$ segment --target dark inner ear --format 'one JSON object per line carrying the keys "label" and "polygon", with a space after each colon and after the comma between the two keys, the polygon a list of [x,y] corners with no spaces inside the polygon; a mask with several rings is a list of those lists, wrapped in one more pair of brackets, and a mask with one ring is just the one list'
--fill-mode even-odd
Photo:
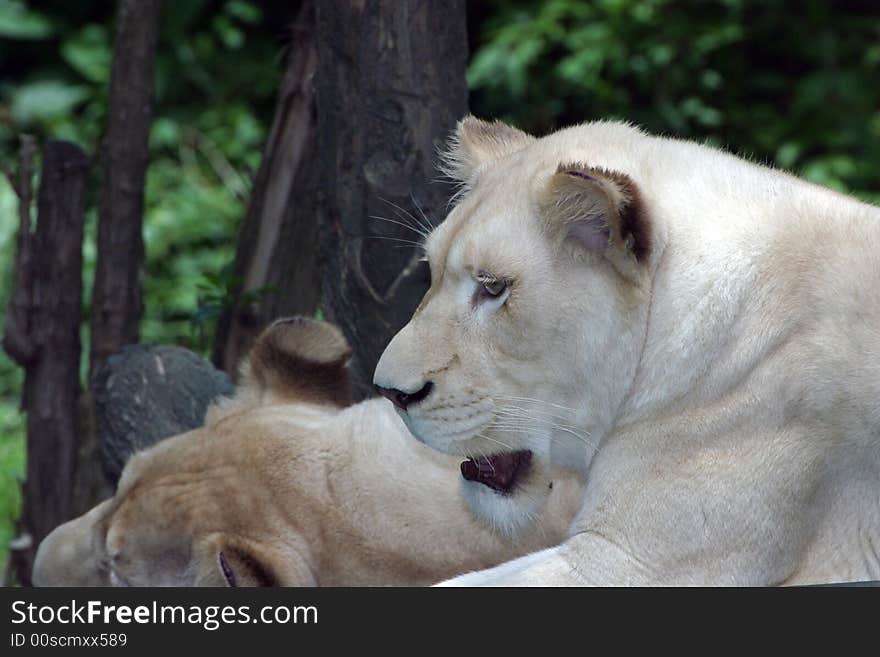
{"label": "dark inner ear", "polygon": [[291,399],[329,403],[344,408],[352,403],[352,388],[347,363],[351,355],[351,349],[340,330],[330,323],[302,317],[278,319],[260,335],[252,348],[248,358],[252,377],[259,386]]}
{"label": "dark inner ear", "polygon": [[237,580],[234,571],[228,562],[223,552],[222,551],[218,553],[218,559],[221,572],[226,582],[229,587],[238,587]]}
{"label": "dark inner ear", "polygon": [[627,175],[616,172],[604,172],[617,188],[622,198],[622,202],[616,208],[619,221],[619,228],[621,236],[630,244],[630,248],[638,263],[644,263],[648,259],[652,245],[652,232],[646,209],[639,190],[634,181]]}
{"label": "dark inner ear", "polygon": [[218,565],[222,575],[228,586],[233,587],[271,587],[280,585],[278,578],[268,566],[260,561],[253,555],[237,548],[228,548],[218,553]]}
{"label": "dark inner ear", "polygon": [[645,263],[649,257],[652,241],[651,228],[639,190],[633,180],[623,173],[573,163],[560,165],[549,183],[543,203],[544,211],[551,223],[565,227],[566,233],[591,251],[604,251],[610,246],[616,246],[630,252],[638,263]]}

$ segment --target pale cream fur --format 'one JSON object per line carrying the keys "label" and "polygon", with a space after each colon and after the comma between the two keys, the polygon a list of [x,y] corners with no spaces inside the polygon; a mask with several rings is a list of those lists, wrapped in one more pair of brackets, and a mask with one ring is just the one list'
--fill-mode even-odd
{"label": "pale cream fur", "polygon": [[[431,380],[432,394],[400,414],[418,439],[443,452],[466,455],[527,448],[534,452],[538,467],[511,496],[489,495],[480,484],[464,483],[476,511],[512,527],[528,526],[525,516],[540,511],[545,472],[551,462],[579,468],[587,480],[581,509],[563,545],[449,582],[464,585],[660,584],[760,585],[880,579],[880,208],[702,145],[652,135],[614,121],[583,124],[538,139],[517,137],[469,117],[447,158],[466,188],[455,208],[426,241],[433,282],[420,308],[383,354],[375,375],[377,385],[413,393]],[[637,264],[628,245],[612,239],[604,252],[582,248],[579,242],[547,231],[547,192],[560,163],[623,174],[637,187],[650,227],[650,254]],[[481,271],[512,282],[502,297],[474,304]],[[467,145],[492,132],[491,155]]]}
{"label": "pale cream fur", "polygon": [[[210,409],[204,427],[163,441],[128,461],[114,498],[55,530],[40,546],[33,579],[37,585],[222,585],[226,582],[218,556],[223,552],[239,584],[308,585],[426,585],[465,571],[483,568],[559,542],[578,507],[580,484],[575,476],[557,471],[550,505],[535,527],[513,540],[470,512],[459,493],[459,459],[439,454],[414,441],[396,415],[383,403],[373,400],[342,409],[328,403],[300,402],[283,390],[259,388],[247,367],[245,381],[237,396]],[[310,322],[302,322],[289,330],[307,338],[307,356],[321,355]],[[278,377],[261,376],[265,381],[279,381]]]}

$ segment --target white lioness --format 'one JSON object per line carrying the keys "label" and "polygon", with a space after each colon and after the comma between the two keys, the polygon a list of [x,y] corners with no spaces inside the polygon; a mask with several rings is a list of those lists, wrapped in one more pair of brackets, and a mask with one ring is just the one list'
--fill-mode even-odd
{"label": "white lioness", "polygon": [[651,136],[629,125],[607,122],[584,124],[537,139],[505,125],[468,118],[461,123],[447,159],[448,169],[464,186],[458,204],[425,243],[433,280],[420,308],[385,350],[374,379],[418,439],[443,452],[474,457],[464,469],[466,492],[475,510],[508,525],[521,524],[543,504],[549,462],[578,466],[587,478],[581,509],[562,545],[449,582],[464,585],[651,584],[767,585],[880,578],[880,208],[695,143]]}
{"label": "white lioness", "polygon": [[580,489],[576,476],[557,471],[552,501],[534,529],[513,540],[472,515],[458,493],[459,459],[443,456],[415,442],[385,402],[373,400],[345,408],[351,394],[346,362],[351,351],[335,326],[301,319],[275,323],[256,343],[237,397],[210,410],[204,427],[163,441],[127,462],[115,496],[81,517],[59,527],[40,544],[34,571],[36,585],[364,585],[424,585],[475,568],[485,567],[560,542],[577,509]]}

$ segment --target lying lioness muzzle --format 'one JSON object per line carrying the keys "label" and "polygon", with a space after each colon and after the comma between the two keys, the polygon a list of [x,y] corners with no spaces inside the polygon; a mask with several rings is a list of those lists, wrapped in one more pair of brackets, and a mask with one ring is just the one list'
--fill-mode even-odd
{"label": "lying lioness muzzle", "polygon": [[580,489],[576,476],[553,472],[551,497],[533,525],[513,535],[474,517],[461,495],[460,459],[441,455],[413,440],[391,408],[380,400],[350,406],[350,385],[346,365],[351,350],[339,331],[327,323],[298,318],[278,321],[261,335],[246,361],[237,395],[210,408],[203,428],[167,439],[134,457],[126,465],[115,496],[56,529],[40,544],[33,576],[36,585],[100,586],[105,585],[235,585],[328,586],[339,585],[426,585],[462,572],[489,566],[561,542],[577,508]]}

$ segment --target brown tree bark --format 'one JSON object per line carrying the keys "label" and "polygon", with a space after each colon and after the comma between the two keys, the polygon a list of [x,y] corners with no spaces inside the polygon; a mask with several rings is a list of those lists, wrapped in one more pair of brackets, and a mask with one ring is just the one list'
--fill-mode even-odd
{"label": "brown tree bark", "polygon": [[28,584],[36,546],[49,531],[70,517],[78,446],[78,411],[82,282],[82,247],[88,160],[81,150],[71,142],[48,142],[44,148],[36,227],[30,231],[29,204],[18,194],[25,207],[20,218],[19,251],[16,255],[14,303],[8,307],[3,347],[25,370],[23,406],[27,413],[27,469],[20,526],[22,534],[31,540],[24,540],[12,556],[19,581]]}
{"label": "brown tree bark", "polygon": [[33,358],[31,339],[29,339],[33,288],[33,258],[31,215],[33,202],[32,181],[34,173],[34,156],[36,151],[35,138],[30,135],[20,135],[19,170],[17,179],[10,170],[6,172],[10,182],[18,197],[19,223],[13,267],[13,278],[10,298],[5,311],[2,346],[12,359],[23,366]]}
{"label": "brown tree bark", "polygon": [[[318,51],[317,93],[321,203],[321,249],[323,264],[322,306],[328,318],[340,325],[354,348],[352,371],[360,397],[370,394],[373,369],[388,341],[409,318],[429,284],[429,274],[418,249],[401,240],[420,240],[414,231],[397,224],[435,224],[444,218],[451,188],[434,180],[438,177],[433,165],[436,150],[467,110],[466,72],[467,44],[464,0],[327,0],[317,5]],[[375,215],[391,221],[374,220]]]}
{"label": "brown tree bark", "polygon": [[99,199],[97,248],[98,253],[92,299],[90,335],[91,339],[90,370],[94,371],[107,357],[122,346],[139,341],[139,323],[142,313],[142,291],[141,280],[144,251],[142,235],[144,184],[148,159],[148,142],[154,102],[154,66],[160,8],[160,0],[118,0],[110,89],[108,122],[101,149],[101,187]]}
{"label": "brown tree bark", "polygon": [[317,308],[320,295],[320,276],[317,257],[318,223],[317,211],[316,126],[313,81],[317,64],[314,30],[315,12],[312,0],[303,3],[292,33],[292,45],[285,74],[281,84],[275,115],[258,172],[255,178],[247,213],[239,233],[233,276],[238,282],[235,299],[219,320],[213,355],[214,363],[235,377],[239,362],[260,330],[274,318],[290,315],[312,315]]}

